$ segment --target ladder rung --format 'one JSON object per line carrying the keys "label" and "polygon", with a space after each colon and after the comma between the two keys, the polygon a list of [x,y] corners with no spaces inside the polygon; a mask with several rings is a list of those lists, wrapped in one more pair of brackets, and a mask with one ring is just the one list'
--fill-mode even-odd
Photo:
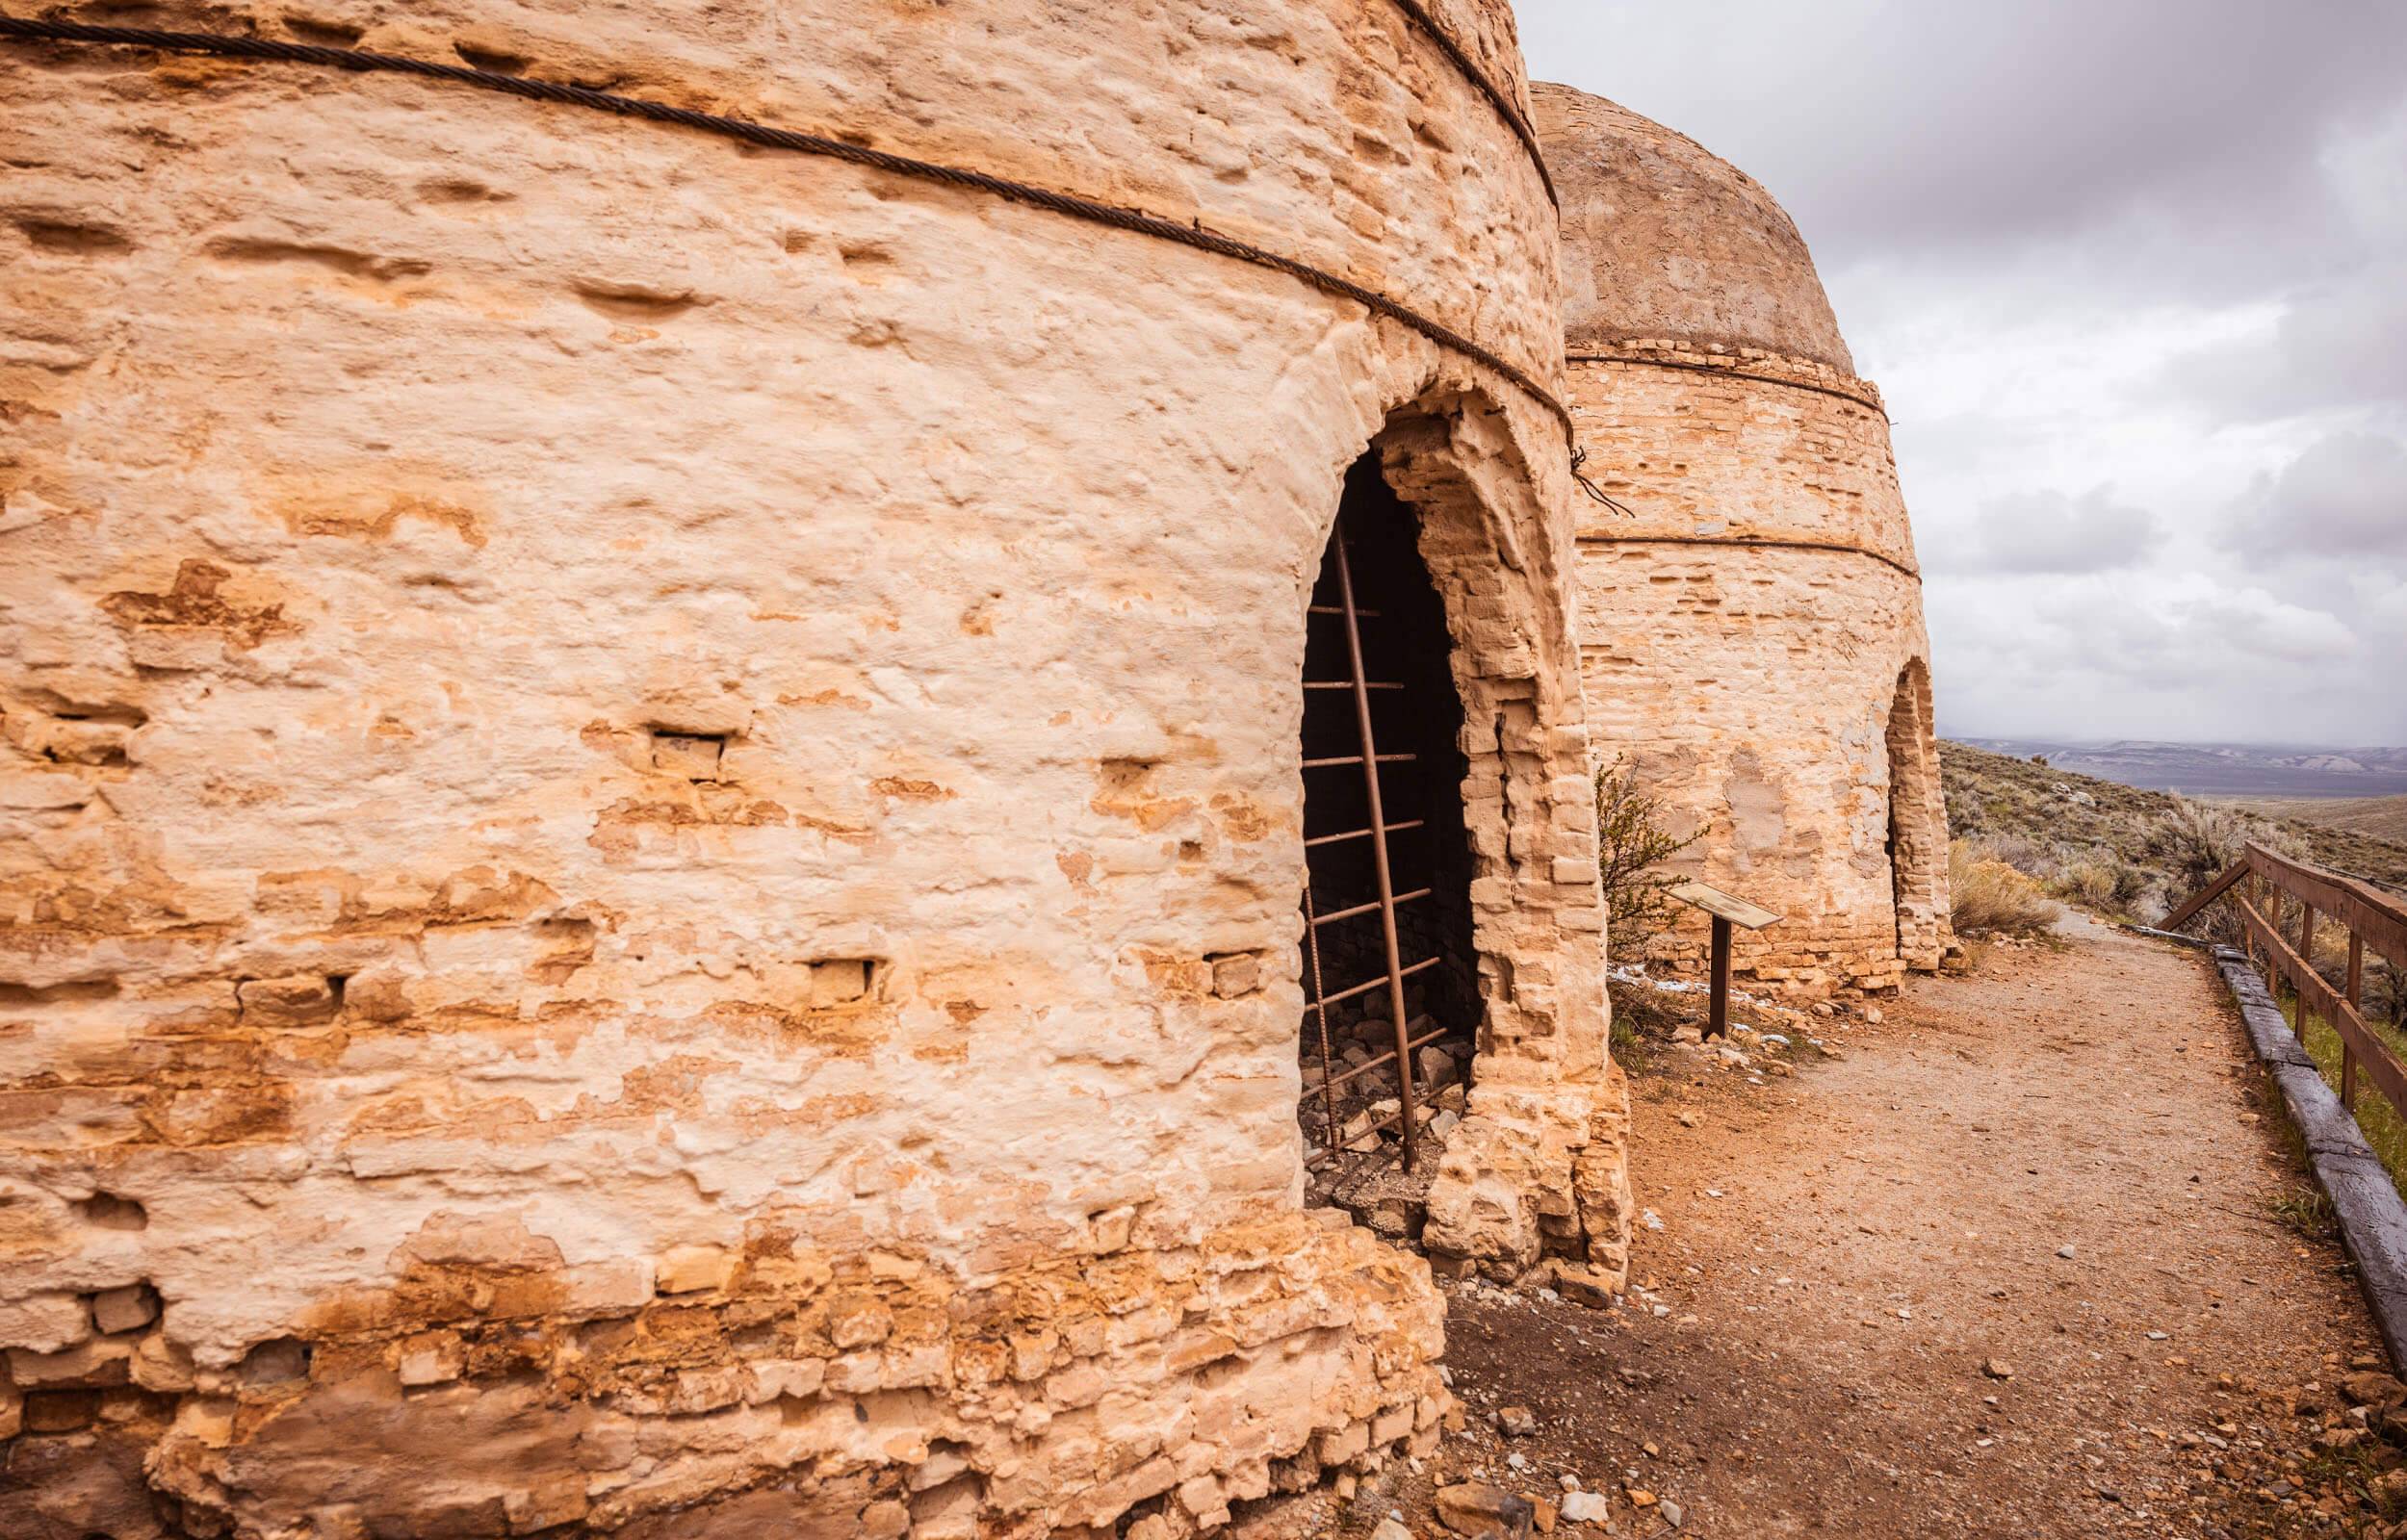
{"label": "ladder rung", "polygon": [[[1302,761],[1302,767],[1307,769],[1344,765],[1358,765],[1363,763],[1363,757],[1358,755],[1318,758],[1307,758]],[[1411,754],[1381,754],[1376,757],[1378,762],[1409,762],[1416,759],[1417,756]]]}
{"label": "ladder rung", "polygon": [[[1351,690],[1354,686],[1352,680],[1306,680],[1303,687],[1307,690]],[[1376,690],[1399,690],[1407,687],[1403,681],[1364,681],[1364,688]]]}
{"label": "ladder rung", "polygon": [[[1330,1078],[1324,1084],[1329,1087],[1334,1087],[1368,1071],[1385,1066],[1395,1062],[1395,1050],[1389,1049],[1360,1065]],[[1440,1028],[1410,1040],[1409,1046],[1415,1049],[1444,1038],[1447,1034],[1445,1029]],[[1432,1019],[1425,1015],[1415,1020],[1425,1022]]]}
{"label": "ladder rung", "polygon": [[[1308,606],[1309,614],[1340,616],[1344,614],[1343,606],[1312,604]],[[1379,618],[1383,612],[1378,609],[1359,607],[1354,611],[1358,618]]]}
{"label": "ladder rung", "polygon": [[[1369,903],[1316,916],[1312,922],[1316,927],[1375,911],[1381,907],[1376,900]],[[1417,899],[1428,897],[1434,889],[1426,887],[1411,892],[1395,895],[1393,902],[1398,905]]]}
{"label": "ladder rung", "polygon": [[[1308,1010],[1335,1003],[1389,983],[1391,975],[1384,973],[1377,977],[1318,1000],[1307,1000],[1304,1006]],[[1410,976],[1436,965],[1439,960],[1434,958],[1404,966],[1394,977],[1398,978]]]}
{"label": "ladder rung", "polygon": [[[1335,843],[1367,837],[1375,831],[1366,828],[1307,838],[1304,843],[1307,850]],[[1425,819],[1413,819],[1385,825],[1383,832],[1391,834],[1412,830],[1423,826]]]}

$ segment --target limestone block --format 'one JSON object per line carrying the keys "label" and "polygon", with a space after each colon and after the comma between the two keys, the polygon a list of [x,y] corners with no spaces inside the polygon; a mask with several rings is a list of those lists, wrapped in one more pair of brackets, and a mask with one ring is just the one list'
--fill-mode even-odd
{"label": "limestone block", "polygon": [[811,968],[811,1004],[823,1008],[850,1004],[862,1000],[869,990],[871,963],[862,958],[815,962]]}
{"label": "limestone block", "polygon": [[193,1390],[196,1382],[194,1361],[188,1348],[163,1333],[149,1333],[137,1341],[130,1364],[131,1379],[141,1388],[157,1393],[176,1393]]}
{"label": "limestone block", "polygon": [[157,1294],[144,1282],[97,1292],[91,1300],[94,1329],[106,1336],[138,1330],[158,1318],[160,1306]]}
{"label": "limestone block", "polygon": [[652,738],[651,767],[666,774],[691,781],[715,781],[720,779],[722,754],[726,746],[723,737],[657,732]]}
{"label": "limestone block", "polygon": [[0,1345],[34,1352],[52,1352],[90,1337],[93,1329],[90,1309],[76,1294],[63,1290],[40,1291],[13,1299],[0,1299]]}
{"label": "limestone block", "polygon": [[400,1343],[396,1373],[401,1385],[415,1387],[445,1383],[457,1379],[466,1368],[464,1345],[456,1334],[449,1332],[429,1332],[405,1339]]}
{"label": "limestone block", "polygon": [[539,1477],[529,1485],[505,1494],[502,1506],[511,1534],[529,1533],[577,1522],[585,1516],[589,1508],[586,1481],[579,1475],[561,1475]]}
{"label": "limestone block", "polygon": [[733,1276],[738,1259],[721,1247],[712,1245],[683,1245],[670,1248],[660,1255],[655,1268],[655,1289],[660,1295],[678,1295],[725,1288]]}
{"label": "limestone block", "polygon": [[298,1027],[317,1024],[332,1017],[337,1008],[337,998],[330,980],[323,975],[300,974],[246,981],[237,986],[236,992],[244,1021],[265,1027]]}
{"label": "limestone block", "polygon": [[129,1383],[135,1344],[126,1338],[89,1339],[59,1351],[44,1353],[13,1348],[7,1353],[8,1374],[18,1387],[30,1389],[63,1386],[119,1386]]}
{"label": "limestone block", "polygon": [[1229,999],[1252,993],[1261,985],[1261,961],[1257,954],[1238,953],[1216,959],[1213,970],[1213,993],[1220,998]]}

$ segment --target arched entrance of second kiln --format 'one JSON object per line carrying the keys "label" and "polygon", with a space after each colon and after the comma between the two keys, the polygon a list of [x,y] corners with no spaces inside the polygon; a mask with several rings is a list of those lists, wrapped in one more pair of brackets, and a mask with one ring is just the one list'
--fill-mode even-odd
{"label": "arched entrance of second kiln", "polygon": [[1299,1038],[1306,1091],[1300,1108],[1314,1199],[1343,1205],[1383,1230],[1409,1229],[1445,1135],[1462,1112],[1480,1008],[1469,890],[1471,858],[1463,821],[1462,708],[1455,687],[1444,607],[1418,552],[1419,517],[1387,487],[1372,453],[1348,472],[1338,516],[1309,602],[1303,680],[1304,827],[1307,861],[1302,974],[1307,1003]]}
{"label": "arched entrance of second kiln", "polygon": [[1907,966],[1929,966],[1937,944],[1936,861],[1944,860],[1944,852],[1933,849],[1933,832],[1937,829],[1935,769],[1931,761],[1928,679],[1918,659],[1901,671],[1885,732],[1889,777],[1887,850],[1891,873],[1897,956]]}

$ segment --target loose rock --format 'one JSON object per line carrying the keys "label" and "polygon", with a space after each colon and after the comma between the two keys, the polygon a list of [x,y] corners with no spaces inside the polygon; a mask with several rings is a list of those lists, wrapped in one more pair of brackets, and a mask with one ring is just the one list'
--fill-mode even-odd
{"label": "loose rock", "polygon": [[1562,1521],[1578,1524],[1603,1524],[1611,1518],[1611,1502],[1604,1494],[1586,1491],[1572,1491],[1566,1494],[1558,1507]]}
{"label": "loose rock", "polygon": [[1457,1533],[1477,1540],[1526,1540],[1533,1530],[1535,1512],[1532,1502],[1501,1487],[1483,1482],[1465,1482],[1440,1489],[1435,1498],[1438,1519]]}
{"label": "loose rock", "polygon": [[2392,1374],[2376,1372],[2363,1372],[2347,1374],[2340,1382],[2341,1393],[2353,1404],[2370,1407],[2385,1407],[2407,1402],[2407,1386]]}

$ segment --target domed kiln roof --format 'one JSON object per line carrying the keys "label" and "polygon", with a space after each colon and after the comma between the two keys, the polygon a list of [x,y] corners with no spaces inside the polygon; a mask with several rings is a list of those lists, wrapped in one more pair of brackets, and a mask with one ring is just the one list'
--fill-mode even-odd
{"label": "domed kiln roof", "polygon": [[1853,364],[1803,241],[1790,218],[1759,183],[1690,140],[1611,101],[1558,85],[1533,82],[1536,128],[1560,195],[1566,339],[1570,346],[1648,338],[1756,347],[1820,362],[1853,374]]}

